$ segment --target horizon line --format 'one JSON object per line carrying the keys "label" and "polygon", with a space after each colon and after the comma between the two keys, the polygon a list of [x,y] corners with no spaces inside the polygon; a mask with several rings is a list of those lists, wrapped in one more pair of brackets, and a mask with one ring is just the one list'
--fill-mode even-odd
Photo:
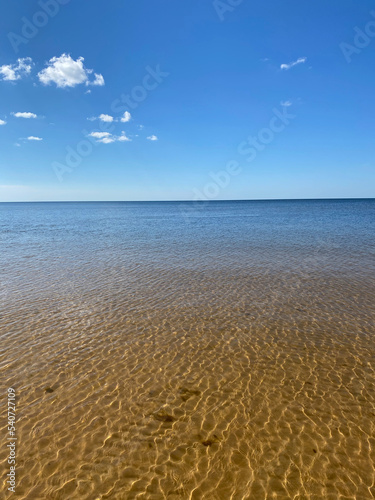
{"label": "horizon line", "polygon": [[228,202],[244,202],[249,201],[253,202],[260,201],[314,201],[356,200],[375,200],[375,196],[373,197],[342,197],[310,198],[267,198],[247,199],[243,199],[205,200],[54,200],[12,201],[0,201],[0,203],[205,203]]}

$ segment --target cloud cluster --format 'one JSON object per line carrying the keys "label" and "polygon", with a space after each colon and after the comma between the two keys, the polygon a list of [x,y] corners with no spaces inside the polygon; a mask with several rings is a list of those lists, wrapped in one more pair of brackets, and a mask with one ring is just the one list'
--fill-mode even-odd
{"label": "cloud cluster", "polygon": [[95,138],[97,143],[98,142],[102,143],[107,144],[115,142],[128,142],[132,140],[126,135],[127,134],[123,131],[122,131],[120,136],[117,136],[112,134],[108,132],[91,132],[88,136]]}
{"label": "cloud cluster", "polygon": [[[52,57],[47,63],[46,67],[37,74],[39,80],[42,84],[47,85],[54,83],[58,88],[74,87],[81,84],[88,86],[105,86],[104,76],[94,72],[94,70],[86,68],[83,63],[84,57],[79,57],[75,60],[68,54],[63,53],[60,57]],[[24,58],[19,58],[15,64],[7,64],[0,66],[0,80],[11,81],[13,82],[29,75],[34,64],[29,56]]]}
{"label": "cloud cluster", "polygon": [[283,70],[288,70],[297,65],[305,63],[307,61],[307,57],[303,57],[301,58],[300,58],[295,61],[291,62],[287,64],[281,64],[280,68]]}
{"label": "cloud cluster", "polygon": [[59,57],[52,57],[47,64],[47,67],[38,73],[38,77],[41,83],[47,85],[54,83],[58,88],[73,87],[80,84],[99,86],[103,86],[105,84],[103,76],[100,74],[94,73],[94,79],[90,81],[90,76],[94,70],[85,68],[84,63],[83,65],[84,57],[79,57],[76,61],[69,54],[63,54]]}
{"label": "cloud cluster", "polygon": [[29,56],[25,58],[21,58],[17,59],[17,63],[15,64],[4,65],[0,66],[0,79],[8,81],[13,81],[20,80],[23,76],[27,76],[31,72],[32,66],[32,60]]}
{"label": "cloud cluster", "polygon": [[102,114],[97,117],[92,117],[86,118],[90,121],[100,120],[99,121],[110,123],[120,121],[124,123],[128,122],[131,120],[131,116],[130,112],[126,111],[125,111],[123,115],[120,119],[117,119],[110,115],[106,114]]}
{"label": "cloud cluster", "polygon": [[[37,77],[42,85],[49,85],[53,84],[60,88],[71,88],[79,85],[92,86],[102,86],[105,84],[103,76],[84,66],[84,57],[79,57],[75,60],[68,54],[64,53],[59,57],[53,57],[48,61],[43,69],[37,73]],[[15,64],[12,64],[0,66],[0,80],[16,81],[30,74],[34,64],[31,58],[28,57],[24,58],[19,58]],[[109,144],[116,142],[129,142],[133,139],[127,135],[125,131],[121,131],[120,135],[105,131],[94,131],[90,133],[84,132],[97,143]],[[101,129],[106,128],[102,123],[111,124],[116,122],[127,123],[132,120],[132,116],[129,111],[125,111],[121,116],[117,117],[104,113],[87,119],[101,122]],[[15,118],[30,119],[45,118],[30,111],[19,111],[10,113]],[[32,135],[22,138],[14,145],[19,146],[27,141],[34,141],[39,142],[44,140],[40,137]],[[155,134],[147,136],[147,140],[153,141],[157,141],[158,137]],[[5,119],[0,119],[0,126],[8,124]],[[144,129],[143,125],[138,125],[139,130]],[[85,93],[92,92],[88,88]]]}

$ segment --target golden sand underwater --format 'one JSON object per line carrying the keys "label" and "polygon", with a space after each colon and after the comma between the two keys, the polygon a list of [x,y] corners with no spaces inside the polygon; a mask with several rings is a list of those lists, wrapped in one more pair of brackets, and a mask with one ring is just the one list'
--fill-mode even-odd
{"label": "golden sand underwater", "polygon": [[[149,276],[151,287],[146,290],[139,286],[130,298],[113,282],[116,273],[108,273],[104,295],[92,298],[78,292],[65,301],[52,295],[30,304],[21,303],[1,319],[9,331],[2,342],[2,386],[14,386],[17,394],[18,475],[17,498],[38,499],[272,499],[369,499],[374,497],[375,413],[374,365],[375,345],[373,333],[375,293],[374,283],[347,283],[336,278],[308,280],[291,292],[286,277],[240,276],[179,274]],[[6,459],[3,446],[0,458]],[[19,335],[11,335],[14,327]]]}

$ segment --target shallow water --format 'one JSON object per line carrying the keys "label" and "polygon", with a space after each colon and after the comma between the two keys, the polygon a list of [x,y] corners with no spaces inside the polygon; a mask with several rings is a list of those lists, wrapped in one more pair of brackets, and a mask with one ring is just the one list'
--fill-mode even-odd
{"label": "shallow water", "polygon": [[[17,400],[17,499],[206,499],[211,500],[312,499],[375,499],[375,237],[375,200],[338,200],[334,201],[300,201],[180,203],[68,203],[0,204],[1,259],[1,387],[15,387]],[[0,459],[4,463],[8,453],[2,445]],[[1,433],[6,436],[6,421],[1,419]],[[6,498],[5,474],[0,498]]]}

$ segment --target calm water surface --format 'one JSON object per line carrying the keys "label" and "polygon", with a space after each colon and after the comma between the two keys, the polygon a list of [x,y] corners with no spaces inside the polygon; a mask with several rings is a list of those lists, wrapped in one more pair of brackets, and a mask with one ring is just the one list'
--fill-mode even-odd
{"label": "calm water surface", "polygon": [[[246,500],[291,499],[300,500],[375,499],[375,200],[303,201],[213,202],[205,203],[0,203],[1,267],[0,302],[1,344],[0,374],[2,387],[14,386],[17,393],[17,498],[30,499]],[[0,458],[4,464],[8,454],[2,446]],[[6,421],[1,419],[1,432],[6,436]],[[5,478],[0,498],[5,498]]]}

